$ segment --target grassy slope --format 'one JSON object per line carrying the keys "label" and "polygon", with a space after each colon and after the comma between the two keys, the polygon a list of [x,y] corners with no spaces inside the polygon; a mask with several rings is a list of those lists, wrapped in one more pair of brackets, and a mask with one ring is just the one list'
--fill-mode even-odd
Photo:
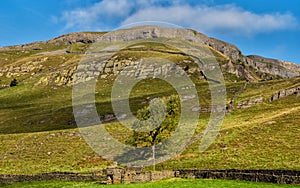
{"label": "grassy slope", "polygon": [[[198,168],[205,169],[228,169],[232,168],[243,169],[291,169],[300,170],[299,152],[300,140],[298,135],[299,131],[299,124],[300,120],[298,115],[300,111],[299,106],[300,102],[298,98],[293,95],[284,99],[278,100],[273,103],[264,103],[247,109],[237,110],[226,116],[222,129],[215,143],[206,151],[202,153],[198,152],[198,143],[193,144],[179,156],[169,161],[157,165],[156,169]],[[68,133],[77,133],[78,129],[69,129],[71,130],[35,133],[11,134],[6,134],[0,135],[2,145],[0,153],[0,173],[32,173],[49,172],[59,170],[81,172],[88,172],[103,167],[106,163],[101,158],[97,158],[93,152],[79,135],[74,136]],[[111,123],[107,125],[108,131],[113,133],[117,139],[123,140],[127,138],[126,133],[124,137],[125,130],[116,123]],[[208,115],[202,114],[197,132],[201,130],[206,126],[208,119]],[[47,155],[48,151],[52,154]]]}
{"label": "grassy slope", "polygon": [[69,130],[67,131],[44,132],[38,133],[14,134],[1,135],[0,138],[1,145],[0,164],[0,173],[25,174],[59,171],[73,171],[85,173],[102,168],[109,164],[109,163],[96,155],[83,140],[77,130]]}
{"label": "grassy slope", "polygon": [[[89,172],[106,166],[108,162],[100,158],[91,150],[78,133],[72,113],[71,88],[50,86],[40,87],[33,86],[39,78],[37,75],[16,87],[0,90],[0,142],[1,146],[0,153],[0,173],[27,173],[25,174],[58,171]],[[207,169],[226,169],[230,168],[249,169],[300,169],[299,152],[300,140],[298,135],[299,131],[299,98],[292,96],[270,103],[266,102],[248,109],[234,111],[226,117],[220,134],[216,141],[205,153],[198,153],[199,142],[192,145],[183,153],[172,160],[157,165],[157,169],[196,168]],[[134,111],[147,104],[147,97],[163,96],[173,94],[174,90],[165,82],[154,80],[148,80],[137,85],[131,95],[130,104],[140,104],[131,106]],[[237,102],[258,96],[270,97],[276,91],[294,86],[299,83],[299,79],[251,83],[244,92],[237,98]],[[100,114],[107,114],[112,113],[110,101],[111,80],[99,80],[96,97],[97,109]],[[65,64],[66,60],[72,63],[81,56],[76,55],[52,55],[46,63],[50,69]],[[209,94],[206,83],[193,77],[200,97],[200,103],[203,107],[209,104]],[[127,131],[115,123],[109,123],[106,128],[117,138],[124,140],[131,134],[122,134]],[[244,82],[234,82],[226,82],[228,101],[237,92]],[[34,52],[30,52],[26,55],[13,56],[11,60],[15,65],[37,57],[27,57]],[[203,130],[208,121],[208,114],[202,114],[197,132]],[[124,56],[132,56],[133,51],[123,51]],[[177,60],[183,57],[168,55],[168,58]],[[152,84],[160,86],[153,88]],[[158,54],[165,58],[165,54]],[[163,45],[158,48],[165,49]],[[143,54],[145,56],[154,54]],[[56,47],[52,50],[60,49]]]}
{"label": "grassy slope", "polygon": [[224,119],[224,123],[218,138],[212,146],[206,151],[202,153],[198,153],[198,144],[196,143],[189,147],[184,153],[173,160],[157,165],[163,168],[190,168],[213,169],[229,169],[233,168],[242,169],[291,169],[300,170],[300,161],[299,156],[300,142],[298,134],[300,130],[299,125],[300,119],[298,115],[300,111],[299,105],[300,101],[294,95],[283,100],[277,101],[272,104],[263,104],[246,109],[233,112]]}

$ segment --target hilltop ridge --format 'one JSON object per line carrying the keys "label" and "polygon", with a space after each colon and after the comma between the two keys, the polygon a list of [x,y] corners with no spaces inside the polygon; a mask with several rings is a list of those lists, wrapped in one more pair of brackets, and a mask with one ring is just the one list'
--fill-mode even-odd
{"label": "hilltop ridge", "polygon": [[[128,41],[138,39],[165,37],[165,38],[176,37],[180,38],[184,40],[208,46],[218,56],[222,59],[220,63],[224,71],[231,73],[239,77],[244,78],[250,81],[266,80],[282,78],[291,78],[300,76],[300,66],[294,63],[262,57],[254,55],[244,56],[237,46],[220,40],[208,37],[206,35],[190,29],[178,28],[171,28],[155,26],[140,26],[135,28],[123,29],[106,33],[108,32],[79,32],[66,34],[49,40],[44,42],[39,42],[15,46],[1,48],[0,51],[21,50],[32,50],[39,52],[61,49],[65,49],[65,51],[58,51],[61,53],[83,53],[88,49],[88,45],[95,42],[101,38],[101,40],[116,41]],[[9,66],[9,64],[3,64],[3,66]],[[48,46],[52,46],[50,50]]]}

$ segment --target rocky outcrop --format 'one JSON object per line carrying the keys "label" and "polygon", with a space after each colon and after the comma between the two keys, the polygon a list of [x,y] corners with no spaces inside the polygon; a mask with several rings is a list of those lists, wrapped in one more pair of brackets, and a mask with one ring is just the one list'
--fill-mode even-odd
{"label": "rocky outcrop", "polygon": [[[298,86],[296,87],[290,88],[282,90],[279,91],[275,93],[268,99],[266,101],[272,102],[276,100],[280,99],[293,95],[300,96],[300,86]],[[242,101],[237,104],[235,108],[238,109],[243,109],[248,108],[250,107],[261,103],[264,102],[264,98],[260,96],[261,97],[252,98],[248,100]],[[230,105],[232,104],[231,102]]]}
{"label": "rocky outcrop", "polygon": [[60,36],[50,40],[46,41],[46,43],[51,44],[66,44],[64,45],[73,44],[79,42],[87,44],[88,43],[92,43],[94,42],[105,33],[103,32],[74,32],[76,33],[71,33]]}
{"label": "rocky outcrop", "polygon": [[180,38],[180,39],[201,44],[204,44],[205,40],[207,40],[207,38],[205,35],[189,29],[175,28],[171,28],[155,26],[140,26],[142,27],[138,27],[127,29],[123,29],[110,32],[106,34],[99,38],[99,41],[130,41],[139,39],[154,38]]}
{"label": "rocky outcrop", "polygon": [[190,29],[174,28],[170,28],[154,26],[144,26],[142,27],[137,27],[129,29],[124,29],[110,32],[102,36],[99,40],[110,41],[128,41],[140,39],[151,38],[161,38],[159,37],[168,38],[179,38],[190,42],[194,42],[200,44],[205,44],[213,48],[218,51],[236,61],[241,56],[241,52],[237,47],[233,45],[217,39],[212,38],[208,38],[206,35],[202,34]]}
{"label": "rocky outcrop", "polygon": [[243,58],[243,61],[250,66],[251,66],[256,69],[260,72],[267,73],[273,75],[277,75],[286,78],[290,78],[298,76],[300,76],[300,66],[296,64],[289,62],[278,60],[251,55],[252,56],[247,56]]}
{"label": "rocky outcrop", "polygon": [[234,45],[225,42],[217,39],[211,38],[205,38],[205,42],[204,43],[209,46],[225,55],[229,57],[233,60],[235,61],[239,59],[242,55],[241,51]]}
{"label": "rocky outcrop", "polygon": [[[45,42],[40,42],[17,46],[16,49],[40,49],[38,44],[64,45],[69,46],[72,44],[83,43],[81,44],[93,43],[99,40],[110,41],[126,41],[149,38],[178,38],[185,41],[194,42],[201,45],[207,45],[217,53],[221,54],[225,60],[223,62],[222,66],[223,70],[238,77],[251,81],[274,79],[281,78],[288,78],[300,76],[300,67],[299,65],[288,62],[256,56],[243,56],[240,50],[236,46],[217,39],[210,38],[193,30],[180,28],[170,28],[154,26],[144,26],[114,31],[108,33],[94,32],[72,33],[60,36]],[[21,76],[25,74],[37,74],[42,67],[42,64],[32,61],[21,65],[22,66],[8,66],[0,69],[0,77],[6,77],[8,78]],[[53,83],[59,85],[71,85],[73,71],[73,67],[66,67],[66,70],[58,72],[50,72],[48,76],[43,76],[39,82],[39,84],[46,84]],[[101,73],[101,77],[104,78],[111,74],[116,74],[121,71],[124,67],[129,65],[136,66],[137,60],[133,58],[129,59],[112,59],[111,61],[105,62],[104,67],[100,67]],[[52,55],[65,53],[65,50],[58,50],[50,52],[43,52],[39,55]],[[11,49],[9,48],[3,48],[0,50]],[[199,71],[200,70],[193,70],[192,72]],[[164,54],[169,52],[160,52]],[[191,72],[192,68],[188,71]]]}
{"label": "rocky outcrop", "polygon": [[33,75],[37,73],[41,70],[43,66],[42,64],[49,59],[47,58],[49,57],[38,57],[40,58],[33,59],[24,63],[23,62],[20,66],[18,65],[14,65],[6,66],[2,68],[0,68],[0,77],[3,76],[4,76],[7,78],[18,77],[29,74]]}
{"label": "rocky outcrop", "polygon": [[295,95],[299,96],[300,92],[300,86],[292,88],[282,90],[277,92],[271,96],[270,100],[271,102],[279,99],[284,98],[288,96],[292,95],[296,94]]}
{"label": "rocky outcrop", "polygon": [[63,69],[55,71],[50,73],[45,76],[41,77],[40,80],[34,85],[49,85],[66,86],[71,86],[73,82],[74,75],[75,69],[76,71],[76,66],[74,66],[67,69]]}
{"label": "rocky outcrop", "polygon": [[54,45],[68,45],[73,44],[79,42],[86,44],[95,42],[98,39],[104,34],[106,33],[104,32],[73,32],[75,33],[71,33],[59,36],[55,38],[51,39],[47,41],[40,42],[36,42],[25,44],[13,46],[4,47],[0,48],[0,51],[21,50],[42,50],[41,45],[49,44]]}
{"label": "rocky outcrop", "polygon": [[[203,34],[197,32],[189,29],[181,29],[169,28],[153,26],[142,26],[144,27],[139,27],[128,29],[119,30],[111,32],[102,36],[99,40],[112,41],[127,41],[139,39],[150,38],[157,38],[161,37],[170,38],[179,38],[187,41],[194,42],[200,44],[204,44],[209,46],[215,50],[230,58],[232,61],[237,62],[244,63],[252,68],[254,73],[259,73],[257,77],[262,77],[262,79],[266,79],[266,75],[262,74],[263,73],[274,75],[286,78],[300,76],[300,66],[292,63],[279,60],[270,59],[257,56],[248,56],[244,57],[241,52],[237,47],[233,45],[217,39],[209,38]],[[238,64],[230,68],[235,70],[238,77],[242,77],[248,80],[257,80],[254,75],[252,75],[251,71],[244,69],[247,67],[243,67]]]}
{"label": "rocky outcrop", "polygon": [[[76,71],[76,83],[88,81],[95,78],[96,79],[108,79],[110,75],[115,75],[115,76],[119,74],[129,76],[127,77],[144,78],[150,77],[152,78],[163,77],[167,77],[171,73],[179,74],[180,75],[184,74],[183,70],[178,68],[175,64],[169,63],[162,63],[164,64],[156,63],[150,63],[141,59],[135,60],[130,57],[129,59],[122,59],[121,60],[119,56],[115,56],[110,59],[104,62],[93,61],[85,63],[80,64],[80,66],[71,66],[59,69],[51,72],[42,76],[39,80],[35,85],[50,85],[65,86],[69,86],[73,85],[74,75]],[[192,74],[198,71],[199,73],[199,69],[195,68],[191,68],[186,70],[187,74]],[[189,63],[193,63],[190,61],[184,60],[186,64]]]}
{"label": "rocky outcrop", "polygon": [[239,102],[236,107],[238,109],[243,109],[248,108],[255,105],[259,104],[263,102],[263,97],[259,97],[255,98],[252,98],[248,100]]}

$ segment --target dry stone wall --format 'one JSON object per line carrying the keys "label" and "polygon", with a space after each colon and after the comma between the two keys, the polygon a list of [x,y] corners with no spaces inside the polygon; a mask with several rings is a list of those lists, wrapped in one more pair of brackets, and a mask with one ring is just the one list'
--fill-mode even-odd
{"label": "dry stone wall", "polygon": [[234,170],[236,169],[228,170],[191,170],[183,169],[172,171],[173,170],[155,171],[144,171],[143,169],[133,168],[124,168],[116,167],[114,168],[110,168],[95,172],[91,174],[82,174],[63,172],[58,172],[41,174],[33,175],[14,175],[4,174],[0,175],[0,184],[11,184],[19,182],[47,181],[52,180],[77,181],[94,181],[101,184],[123,184],[134,183],[149,182],[156,181],[168,178],[184,178],[207,179],[241,180],[245,181],[260,182],[265,182],[279,184],[291,184],[300,185],[300,171],[278,170]]}
{"label": "dry stone wall", "polygon": [[236,170],[232,169],[234,170],[180,170],[176,171],[175,176],[175,177],[186,178],[191,178],[210,179],[214,179],[235,180],[239,180],[257,182],[263,182],[279,184],[300,184],[300,173],[299,171],[269,170]]}

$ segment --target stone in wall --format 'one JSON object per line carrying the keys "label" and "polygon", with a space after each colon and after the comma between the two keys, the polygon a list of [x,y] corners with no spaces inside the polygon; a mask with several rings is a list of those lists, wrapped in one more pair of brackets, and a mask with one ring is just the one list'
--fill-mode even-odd
{"label": "stone in wall", "polygon": [[134,183],[149,182],[156,181],[168,178],[172,178],[175,177],[175,172],[170,170],[156,171],[146,171],[142,168],[137,168],[131,167],[133,168],[127,168],[116,167],[112,168],[108,168],[96,173],[101,177],[106,176],[107,178],[107,184],[123,184]]}

